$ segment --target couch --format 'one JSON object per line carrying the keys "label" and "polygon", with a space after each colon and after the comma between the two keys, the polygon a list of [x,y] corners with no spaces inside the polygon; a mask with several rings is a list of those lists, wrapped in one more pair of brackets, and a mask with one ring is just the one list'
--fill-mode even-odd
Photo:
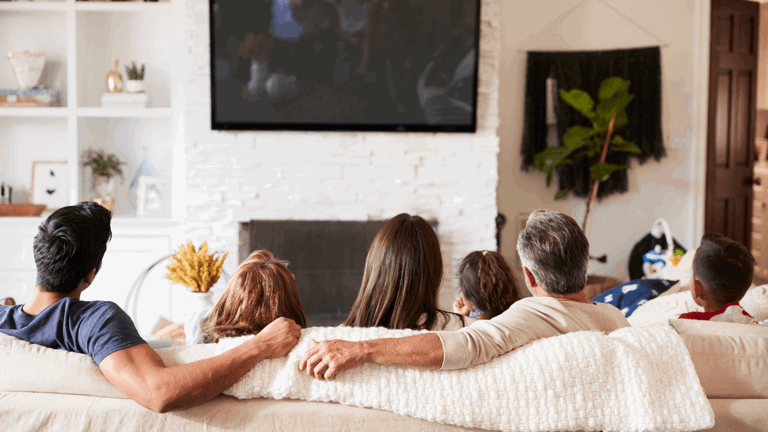
{"label": "couch", "polygon": [[[295,430],[338,431],[455,431],[468,429],[425,421],[377,410],[345,406],[333,403],[260,399],[240,400],[222,395],[203,405],[183,411],[157,415],[128,399],[104,379],[99,370],[87,356],[37,346],[0,334],[0,417],[4,430],[25,431],[210,431]],[[712,431],[768,431],[768,327],[669,320],[683,339],[714,412],[716,424]],[[212,356],[214,345],[198,345],[157,350],[168,366]]]}

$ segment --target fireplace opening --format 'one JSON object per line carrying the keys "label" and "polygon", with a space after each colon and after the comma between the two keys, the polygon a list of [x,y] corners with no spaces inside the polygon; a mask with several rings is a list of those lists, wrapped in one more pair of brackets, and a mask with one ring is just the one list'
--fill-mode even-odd
{"label": "fireplace opening", "polygon": [[[254,220],[241,225],[240,262],[254,250],[265,249],[271,252],[278,258],[289,262],[288,268],[296,276],[296,281],[307,316],[308,326],[335,326],[345,321],[361,287],[367,253],[375,236],[385,221],[282,221]],[[438,223],[430,221],[435,229]]]}
{"label": "fireplace opening", "polygon": [[297,284],[307,316],[308,326],[332,326],[342,323],[346,318],[357,296],[362,280],[366,256],[373,239],[384,221],[359,222],[325,221],[266,221],[258,220],[245,223],[241,230],[247,232],[247,239],[240,252],[240,262],[254,250],[265,249],[273,253],[277,257],[289,262],[289,270],[295,275]]}

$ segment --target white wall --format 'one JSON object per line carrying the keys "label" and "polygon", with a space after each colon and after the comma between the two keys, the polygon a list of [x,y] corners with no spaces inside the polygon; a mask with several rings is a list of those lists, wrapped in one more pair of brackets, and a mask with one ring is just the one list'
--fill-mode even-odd
{"label": "white wall", "polygon": [[186,0],[186,43],[189,65],[184,108],[187,201],[185,226],[188,238],[198,243],[206,239],[213,249],[229,251],[230,257],[225,264],[231,272],[237,264],[239,222],[255,219],[322,220],[367,220],[386,219],[404,211],[437,220],[445,267],[444,282],[439,301],[442,307],[450,309],[458,261],[470,251],[495,248],[496,187],[498,182],[497,161],[499,142],[496,130],[498,122],[498,54],[500,50],[500,13],[497,0],[482,0],[482,31],[480,57],[479,131],[475,134],[428,134],[211,132],[210,127],[209,39],[208,0]]}
{"label": "white wall", "polygon": [[[701,109],[706,110],[706,68],[708,55],[709,14],[708,3],[702,0],[606,0],[609,4],[639,23],[647,32],[635,26],[599,1],[589,0],[572,12],[582,0],[540,0],[536,2],[504,2],[502,6],[502,37],[500,107],[499,208],[511,221],[516,214],[529,212],[537,208],[550,208],[570,214],[581,224],[586,200],[575,198],[554,201],[555,187],[545,188],[545,175],[534,171],[521,171],[520,149],[523,126],[526,50],[594,50],[652,46],[662,44],[662,110],[663,136],[668,155],[659,162],[651,160],[642,165],[635,162],[629,168],[629,192],[607,198],[597,204],[590,237],[591,253],[595,255],[608,254],[608,264],[591,263],[590,273],[627,277],[626,264],[632,246],[649,231],[656,218],[663,217],[669,222],[673,235],[687,247],[697,247],[700,234],[703,172],[701,162],[706,143],[706,111],[701,123]],[[502,234],[502,252],[510,260],[515,258],[515,224],[509,223]],[[570,10],[570,18],[563,19]]]}

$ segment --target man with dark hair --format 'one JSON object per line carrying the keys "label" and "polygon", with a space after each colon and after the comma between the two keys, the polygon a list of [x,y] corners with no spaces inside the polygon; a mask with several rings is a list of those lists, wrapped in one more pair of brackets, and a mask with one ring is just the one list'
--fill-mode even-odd
{"label": "man with dark hair", "polygon": [[145,407],[160,412],[187,408],[206,402],[233,384],[262,359],[281,357],[291,350],[300,337],[300,327],[291,320],[282,318],[270,324],[256,336],[239,347],[212,358],[167,369],[158,354],[140,337],[131,319],[115,303],[100,301],[80,302],[80,295],[93,281],[101,266],[102,259],[111,236],[111,211],[93,202],[84,202],[74,206],[64,207],[51,214],[40,226],[34,241],[34,256],[37,269],[37,289],[30,301],[24,305],[0,306],[0,332],[35,344],[90,355],[107,379],[126,395]]}
{"label": "man with dark hair", "polygon": [[338,373],[365,362],[432,369],[460,369],[483,363],[533,341],[576,331],[591,330],[608,332],[630,325],[622,313],[612,305],[590,302],[584,292],[589,254],[589,244],[578,224],[569,216],[554,211],[538,210],[531,214],[525,228],[518,237],[517,250],[522,262],[526,285],[534,296],[517,301],[506,311],[490,320],[480,320],[458,331],[440,331],[402,338],[379,339],[357,342],[330,340],[313,345],[299,363],[299,369],[318,379],[331,379]]}
{"label": "man with dark hair", "polygon": [[718,234],[708,233],[703,236],[701,243],[694,256],[693,263],[693,284],[692,295],[696,303],[704,308],[704,312],[691,312],[680,315],[680,319],[690,319],[751,324],[757,321],[738,304],[751,285],[754,269],[754,260],[750,252],[742,244]]}

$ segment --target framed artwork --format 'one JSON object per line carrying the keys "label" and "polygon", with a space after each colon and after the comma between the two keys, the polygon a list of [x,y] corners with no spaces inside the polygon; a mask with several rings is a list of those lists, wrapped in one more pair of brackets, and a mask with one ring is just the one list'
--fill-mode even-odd
{"label": "framed artwork", "polygon": [[68,163],[60,161],[35,161],[32,168],[31,195],[31,202],[35,204],[44,204],[49,209],[56,209],[67,205],[68,185],[68,175],[69,177]]}
{"label": "framed artwork", "polygon": [[137,215],[145,217],[169,217],[171,214],[171,179],[167,177],[149,176],[140,176],[139,179],[137,195]]}

